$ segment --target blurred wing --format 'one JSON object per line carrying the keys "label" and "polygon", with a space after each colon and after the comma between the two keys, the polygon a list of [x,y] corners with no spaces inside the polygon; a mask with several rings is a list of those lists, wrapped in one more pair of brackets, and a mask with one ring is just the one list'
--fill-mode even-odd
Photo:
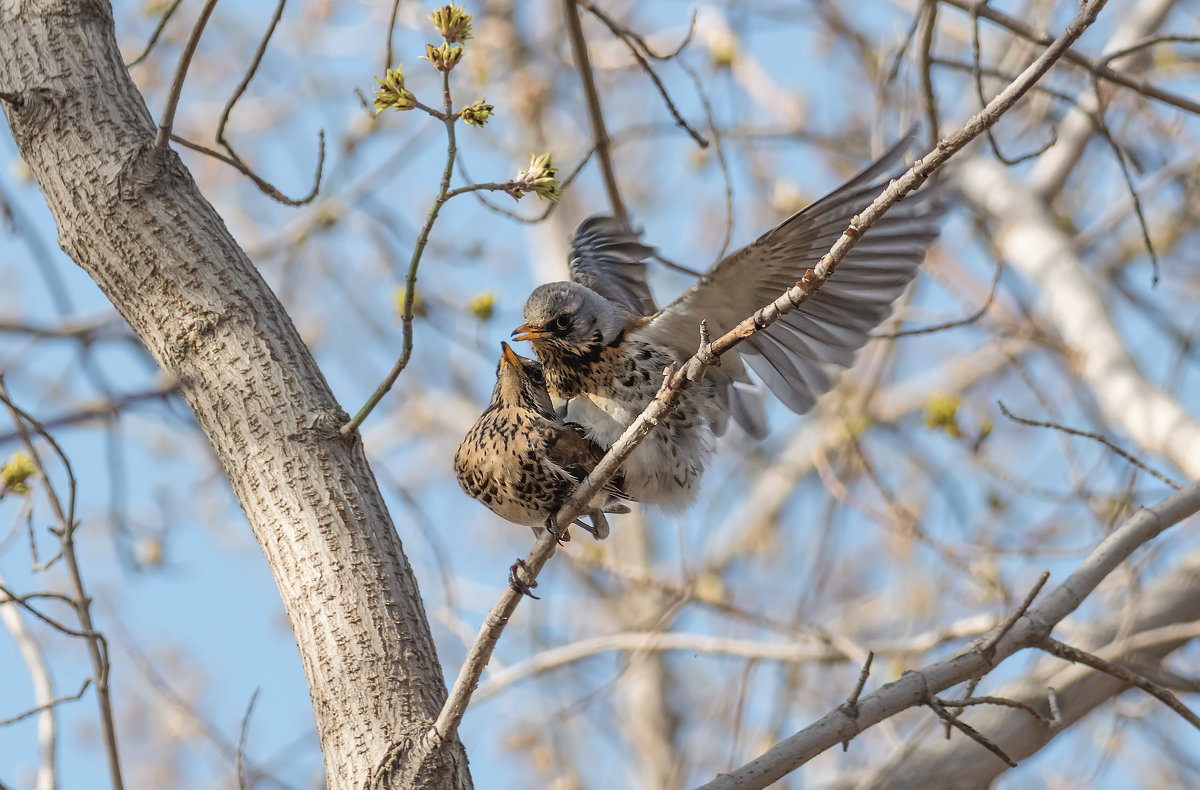
{"label": "blurred wing", "polygon": [[604,216],[592,216],[582,222],[575,231],[570,243],[568,266],[570,280],[581,284],[638,315],[652,315],[656,310],[646,279],[646,266],[644,259],[654,254],[656,249],[642,243],[637,235],[628,230],[615,218]]}
{"label": "blurred wing", "polygon": [[[761,409],[751,412],[753,391],[734,382],[749,382],[742,361],[756,372],[771,392],[798,414],[811,409],[817,397],[832,387],[831,368],[847,368],[872,331],[890,314],[892,304],[915,275],[931,243],[936,239],[945,206],[940,189],[911,194],[868,230],[812,299],[767,329],[738,346],[735,355],[726,355],[710,373],[718,385],[720,405],[754,437],[766,434]],[[709,273],[653,319],[642,332],[687,358],[698,347],[700,319],[705,319],[714,338],[781,295],[829,250],[856,214],[863,210],[887,185],[887,175],[915,139],[915,130],[853,179],[786,220],[753,243],[721,261]]]}

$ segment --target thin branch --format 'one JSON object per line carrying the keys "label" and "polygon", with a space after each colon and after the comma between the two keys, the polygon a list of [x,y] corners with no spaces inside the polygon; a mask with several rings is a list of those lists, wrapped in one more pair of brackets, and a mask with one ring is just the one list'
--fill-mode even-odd
{"label": "thin branch", "polygon": [[[150,401],[160,400],[165,401],[178,393],[179,385],[175,383],[142,392],[127,394],[113,400],[39,422],[40,428],[47,430],[76,425],[94,420],[111,421],[128,407]],[[19,439],[23,436],[19,429],[5,433],[0,433],[0,446]]]}
{"label": "thin branch", "polygon": [[988,636],[978,648],[979,652],[986,657],[990,657],[994,652],[997,644],[1005,637],[1020,618],[1024,616],[1050,577],[1049,571],[1043,571],[1038,580],[1028,593],[1022,604],[1013,611],[1001,626]]}
{"label": "thin branch", "polygon": [[1103,61],[1105,64],[1150,47],[1165,43],[1186,43],[1195,44],[1200,43],[1200,36],[1192,35],[1168,34],[1161,34],[1146,37],[1129,45],[1106,54]]}
{"label": "thin branch", "polygon": [[74,694],[56,698],[12,717],[0,720],[0,727],[5,727],[42,712],[51,710],[62,703],[80,699],[92,683],[92,677],[84,679],[78,691]]}
{"label": "thin branch", "polygon": [[[651,80],[665,103],[677,126],[683,128],[692,138],[701,149],[707,148],[709,143],[703,136],[689,125],[679,112],[661,80],[640,50],[636,43],[644,44],[643,39],[632,37],[626,29],[618,25],[605,13],[587,0],[575,0],[575,3],[587,10],[609,28],[610,32],[625,44],[639,65]],[[691,38],[691,29],[688,36],[675,53],[679,53]]]}
{"label": "thin branch", "polygon": [[[702,342],[697,354],[681,366],[671,365],[664,374],[664,382],[655,398],[617,440],[557,514],[557,523],[569,525],[654,427],[673,411],[683,391],[725,352],[768,327],[807,301],[830,276],[862,235],[895,203],[919,186],[947,160],[995,122],[1037,82],[1092,23],[1107,0],[1094,0],[1085,4],[1064,31],[1019,77],[953,135],[943,140],[902,176],[892,181],[880,196],[853,220],[826,255],[790,289],[712,343]],[[518,605],[521,594],[507,587],[487,616],[432,731],[437,737],[448,740],[455,732],[472,694],[500,635]],[[557,541],[549,534],[542,536],[525,561],[531,582],[555,551]]]}
{"label": "thin branch", "polygon": [[457,152],[453,106],[449,85],[449,71],[442,71],[443,113],[439,114],[427,108],[421,108],[442,120],[447,134],[447,154],[439,189],[416,241],[411,257],[405,282],[405,292],[401,316],[402,330],[402,351],[392,369],[363,406],[354,417],[340,428],[341,435],[347,436],[360,425],[394,384],[409,362],[413,347],[413,309],[418,268],[434,224],[442,206],[449,198],[450,184]]}
{"label": "thin branch", "polygon": [[1015,422],[1028,426],[1050,428],[1067,434],[1091,439],[1100,443],[1136,467],[1148,473],[1175,489],[1179,490],[1182,486],[1170,478],[1147,465],[1100,434],[1067,427],[1058,423],[1034,420],[1017,416],[1011,413],[1005,406],[1002,401],[997,401],[998,406],[1005,417]]}
{"label": "thin branch", "polygon": [[146,59],[157,42],[166,25],[171,17],[181,4],[183,0],[175,0],[163,14],[151,35],[142,53],[132,61],[125,64],[127,69],[132,68]]}
{"label": "thin branch", "polygon": [[241,723],[238,740],[235,752],[235,773],[238,790],[245,790],[245,778],[243,774],[243,757],[250,720],[260,689],[256,688],[251,696]]}
{"label": "thin branch", "polygon": [[323,167],[325,159],[325,139],[324,130],[318,130],[319,150],[313,185],[309,193],[299,198],[291,198],[280,191],[272,184],[259,176],[238,156],[229,156],[209,147],[193,142],[174,134],[170,135],[171,140],[187,148],[209,156],[233,167],[246,176],[265,194],[280,203],[291,206],[298,206],[310,203],[318,194],[323,174]]}
{"label": "thin branch", "polygon": [[1145,691],[1161,701],[1183,718],[1196,729],[1200,730],[1200,717],[1180,701],[1173,693],[1133,671],[1088,652],[1065,644],[1047,635],[1037,646],[1042,649],[1066,661],[1083,664]]}
{"label": "thin branch", "polygon": [[[857,716],[857,711],[858,701],[867,681],[869,677],[871,666],[875,656],[874,650],[867,653],[867,657],[861,669],[857,682],[851,693],[842,707],[852,718]],[[850,739],[848,738],[842,742],[843,752],[848,751]]]}
{"label": "thin branch", "polygon": [[176,68],[162,114],[154,143],[154,150],[165,151],[171,135],[176,110],[188,68],[204,28],[218,0],[206,0],[199,17],[188,37]]}
{"label": "thin branch", "polygon": [[576,0],[563,0],[566,27],[569,35],[573,57],[582,85],[592,131],[593,142],[613,214],[626,228],[630,227],[628,214],[620,194],[611,153],[611,140],[608,136],[591,66]]}
{"label": "thin branch", "polygon": [[[58,443],[39,422],[12,402],[0,375],[0,401],[6,406],[28,452],[46,486],[46,495],[58,521],[57,533],[72,590],[72,602],[87,644],[95,681],[100,715],[102,735],[113,790],[124,790],[113,714],[108,684],[109,662],[107,644],[104,638],[94,627],[90,612],[91,598],[86,592],[74,547],[75,511],[77,485],[69,458]],[[52,485],[29,431],[29,426],[49,444],[66,471],[69,485],[68,505],[65,510]],[[31,611],[28,604],[22,604]]]}
{"label": "thin branch", "polygon": [[1092,82],[1096,100],[1096,110],[1094,117],[1098,132],[1108,144],[1116,159],[1128,191],[1146,250],[1152,264],[1152,285],[1157,285],[1159,278],[1159,262],[1139,195],[1123,149],[1114,139],[1106,121],[1104,104],[1099,80],[1093,76]]}
{"label": "thin branch", "polygon": [[938,0],[924,0],[918,13],[920,38],[917,49],[921,82],[921,89],[929,130],[931,144],[935,144],[939,137],[939,120],[937,102],[932,80],[932,48],[938,8]]}
{"label": "thin branch", "polygon": [[[1106,62],[1089,57],[1069,48],[1060,56],[1065,60],[1089,71],[1099,78],[1132,90],[1141,95],[1200,116],[1200,103],[1186,97],[1157,88],[1143,79],[1109,67]],[[1020,21],[976,0],[941,0],[939,1],[969,13],[973,13],[1007,29],[1018,36],[1039,45],[1048,46],[1053,42],[1049,35],[1040,32]]]}
{"label": "thin branch", "polygon": [[951,715],[945,708],[937,697],[930,696],[926,703],[943,721],[957,729],[987,749],[1011,767],[1017,767],[1017,762],[1007,755],[1001,748],[956,716]]}
{"label": "thin branch", "polygon": [[389,19],[388,30],[386,38],[384,73],[390,70],[394,61],[393,54],[393,38],[399,11],[401,0],[393,0],[392,8]]}
{"label": "thin branch", "polygon": [[976,323],[986,314],[994,303],[1004,266],[1002,259],[998,255],[995,259],[995,265],[993,277],[987,298],[978,309],[966,317],[928,326],[883,333],[872,333],[872,338],[893,339],[908,336],[930,334]]}
{"label": "thin branch", "polygon": [[1004,697],[990,696],[985,696],[976,697],[972,696],[960,699],[939,699],[940,704],[947,708],[963,708],[972,706],[989,705],[1012,708],[1023,711],[1045,727],[1053,727],[1051,719],[1044,716],[1031,705],[1022,701]]}
{"label": "thin branch", "polygon": [[856,717],[849,717],[841,706],[766,751],[749,763],[704,785],[701,790],[746,790],[762,788],[851,736],[908,708],[925,704],[932,695],[986,673],[999,661],[1025,648],[1038,645],[1061,620],[1071,613],[1112,571],[1136,550],[1174,524],[1200,511],[1200,483],[1195,484],[1128,518],[1095,547],[1076,569],[1038,604],[1030,609],[996,645],[993,656],[987,657],[972,645],[945,659],[917,670],[904,673],[900,678],[859,700]]}
{"label": "thin branch", "polygon": [[[691,79],[703,108],[709,131],[713,138],[714,147],[724,186],[724,205],[725,213],[724,232],[721,245],[714,261],[714,266],[725,258],[731,241],[734,220],[732,179],[721,136],[716,127],[714,111],[698,74],[681,61],[681,66]],[[677,271],[686,267],[673,266]]]}

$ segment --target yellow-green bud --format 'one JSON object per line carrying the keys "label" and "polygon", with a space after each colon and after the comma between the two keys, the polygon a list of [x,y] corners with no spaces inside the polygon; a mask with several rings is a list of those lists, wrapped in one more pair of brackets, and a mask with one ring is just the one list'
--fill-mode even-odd
{"label": "yellow-green bud", "polygon": [[462,42],[471,38],[471,23],[473,15],[465,12],[462,7],[447,5],[436,9],[427,16],[433,25],[447,42],[452,43]]}
{"label": "yellow-green bud", "polygon": [[394,69],[388,69],[383,80],[375,78],[381,87],[376,91],[374,102],[377,114],[385,109],[390,108],[400,111],[412,110],[415,106],[415,96],[405,88],[402,66],[398,66]]}
{"label": "yellow-green bud", "polygon": [[553,166],[551,154],[547,153],[542,155],[531,155],[531,162],[528,170],[519,172],[514,189],[509,192],[518,200],[523,194],[531,192],[553,203],[557,202],[560,196],[560,183],[557,177],[557,168]]}
{"label": "yellow-green bud", "polygon": [[474,317],[481,321],[485,321],[491,318],[494,312],[495,300],[495,295],[490,292],[482,292],[473,297],[468,304],[471,312]]}
{"label": "yellow-green bud", "polygon": [[29,488],[25,481],[35,473],[36,468],[32,458],[23,452],[16,452],[0,470],[0,494],[10,492],[21,495],[28,493]]}
{"label": "yellow-green bud", "polygon": [[932,429],[943,429],[950,436],[957,439],[962,435],[957,422],[957,412],[961,402],[961,398],[955,395],[938,394],[930,397],[926,403],[925,416],[926,426]]}
{"label": "yellow-green bud", "polygon": [[436,48],[431,45],[426,45],[426,55],[423,59],[428,60],[437,70],[445,72],[452,70],[461,59],[463,52],[462,46],[451,47],[449,43],[444,42],[441,46]]}
{"label": "yellow-green bud", "polygon": [[473,103],[462,108],[460,115],[463,121],[472,126],[482,127],[490,118],[494,111],[493,105],[485,103],[486,99],[481,99]]}

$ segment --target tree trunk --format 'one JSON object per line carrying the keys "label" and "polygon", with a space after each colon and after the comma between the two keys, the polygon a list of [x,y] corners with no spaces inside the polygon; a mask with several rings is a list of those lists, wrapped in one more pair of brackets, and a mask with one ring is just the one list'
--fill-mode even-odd
{"label": "tree trunk", "polygon": [[174,377],[224,469],[276,579],[305,668],[331,789],[375,787],[470,788],[471,782],[461,743],[436,744],[428,733],[447,693],[418,589],[357,437],[343,439],[335,429],[346,418],[284,309],[203,196],[174,151],[153,147],[156,126],[125,68],[116,44],[111,7],[97,0],[0,0],[0,99],[22,155],[30,167],[58,225],[60,245],[98,284],[166,372]]}

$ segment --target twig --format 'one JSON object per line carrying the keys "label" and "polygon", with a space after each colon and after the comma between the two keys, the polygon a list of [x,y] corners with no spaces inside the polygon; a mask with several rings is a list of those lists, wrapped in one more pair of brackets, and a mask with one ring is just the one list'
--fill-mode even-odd
{"label": "twig", "polygon": [[[724,231],[721,246],[714,260],[714,266],[724,259],[731,241],[734,220],[732,179],[721,136],[716,126],[715,117],[711,103],[698,74],[681,61],[680,66],[692,81],[704,111],[707,125],[713,140],[717,161],[722,174],[724,189],[724,204],[725,214]],[[675,265],[672,267],[678,270],[687,268]]]}
{"label": "twig", "polygon": [[1099,442],[1134,466],[1148,473],[1175,489],[1179,490],[1181,485],[1165,475],[1150,467],[1100,434],[1072,428],[1054,422],[1038,421],[1014,415],[1006,408],[1002,401],[997,401],[1000,410],[1005,417],[1013,421],[1027,426],[1048,428],[1060,431],[1067,434],[1088,438]]}
{"label": "twig", "polygon": [[926,705],[932,709],[947,724],[956,728],[975,741],[986,748],[1010,767],[1017,767],[1017,763],[998,746],[972,727],[949,713],[938,698],[931,695],[926,701]]}
{"label": "twig", "polygon": [[1050,577],[1049,571],[1044,571],[1027,595],[1022,604],[1013,611],[1006,619],[1003,624],[985,639],[978,647],[978,652],[991,662],[996,646],[1009,632],[1019,619],[1025,615],[1035,599]]}
{"label": "twig", "polygon": [[969,697],[959,699],[939,699],[940,704],[947,708],[962,708],[981,705],[991,705],[1014,708],[1025,712],[1045,727],[1052,727],[1052,721],[1040,713],[1031,705],[1022,701],[1003,697],[989,696]]}
{"label": "twig", "polygon": [[282,193],[278,188],[255,173],[226,138],[225,132],[232,109],[247,89],[263,58],[270,40],[282,16],[287,0],[279,0],[270,22],[242,79],[227,102],[219,118],[215,133],[215,141],[226,150],[227,156],[207,147],[184,139],[176,135],[171,135],[171,139],[195,151],[206,154],[235,168],[248,177],[265,194],[284,205],[298,206],[308,204],[317,196],[322,179],[325,154],[324,130],[319,130],[318,160],[312,188],[304,197],[291,198]]}
{"label": "twig", "polygon": [[[39,423],[41,428],[47,430],[78,424],[92,420],[111,420],[127,407],[149,401],[160,400],[165,401],[179,392],[179,384],[175,383],[146,391],[124,395],[114,400],[48,419]],[[0,434],[0,446],[23,437],[20,429]]]}
{"label": "twig", "polygon": [[[867,654],[867,657],[860,671],[859,677],[853,690],[842,707],[852,718],[857,718],[857,713],[858,701],[861,694],[869,677],[871,667],[875,654],[873,650]],[[842,741],[843,753],[849,750],[850,737]]]}
{"label": "twig", "polygon": [[385,53],[384,74],[388,71],[393,63],[393,38],[401,0],[393,0],[389,21]]}
{"label": "twig", "polygon": [[563,7],[574,60],[583,88],[592,132],[593,142],[613,214],[626,228],[630,227],[629,218],[619,190],[611,153],[611,140],[608,136],[589,58],[576,0],[563,0]]}
{"label": "twig", "polygon": [[84,679],[78,691],[74,694],[53,699],[12,717],[0,720],[0,727],[5,727],[42,712],[51,710],[62,703],[80,699],[92,682],[92,677]]}
{"label": "twig", "polygon": [[1135,672],[1093,654],[1065,644],[1048,635],[1037,645],[1042,649],[1066,661],[1083,664],[1145,691],[1161,701],[1183,718],[1195,728],[1200,730],[1200,718],[1177,698],[1173,693]]}
{"label": "twig", "polygon": [[137,58],[125,64],[127,69],[132,68],[146,59],[157,42],[166,25],[171,17],[181,4],[182,0],[174,0],[170,7],[166,9],[152,33],[144,50]]}
{"label": "twig", "polygon": [[932,80],[932,48],[937,16],[938,0],[924,0],[918,13],[920,38],[917,49],[921,82],[921,90],[929,128],[931,144],[935,144],[939,137],[939,122],[937,102]]}
{"label": "twig", "polygon": [[1108,144],[1116,159],[1128,191],[1146,250],[1152,264],[1152,285],[1157,285],[1159,278],[1159,260],[1151,236],[1148,224],[1136,186],[1128,165],[1124,151],[1114,138],[1108,126],[1105,115],[1105,109],[1099,79],[1093,76],[1092,83],[1096,101],[1096,110],[1093,117],[1099,133]]}
{"label": "twig", "polygon": [[187,39],[176,68],[162,114],[154,143],[154,150],[165,151],[171,135],[175,113],[187,71],[204,28],[218,0],[206,0],[199,17]]}
{"label": "twig", "polygon": [[245,778],[243,774],[243,754],[248,731],[250,718],[260,689],[256,688],[251,696],[241,723],[238,740],[235,752],[235,773],[238,790],[245,790]]}
{"label": "twig", "polygon": [[418,267],[434,224],[442,206],[449,198],[450,184],[457,152],[453,106],[449,86],[449,71],[442,71],[442,88],[444,112],[440,113],[420,105],[422,109],[443,121],[447,135],[447,156],[438,192],[428,213],[413,249],[405,282],[406,286],[401,316],[402,332],[402,351],[393,368],[354,417],[340,428],[341,435],[347,436],[359,426],[393,385],[410,360],[413,347],[413,308]]}
{"label": "twig", "polygon": [[56,758],[57,729],[54,707],[68,699],[79,699],[89,684],[89,678],[85,680],[78,694],[71,698],[54,699],[53,685],[44,652],[27,627],[24,620],[15,607],[0,606],[0,616],[27,667],[36,708],[16,717],[0,721],[0,728],[31,715],[38,714],[37,739],[39,758],[34,790],[53,790],[58,786]]}
{"label": "twig", "polygon": [[1165,43],[1189,43],[1193,44],[1200,43],[1200,36],[1192,35],[1168,34],[1161,34],[1146,37],[1120,49],[1105,54],[1103,62],[1107,64],[1143,49]]}
{"label": "twig", "polygon": [[[94,628],[90,613],[91,597],[86,593],[74,546],[75,512],[77,484],[69,459],[61,447],[40,423],[13,403],[0,375],[0,401],[5,404],[29,454],[46,486],[45,494],[58,521],[57,533],[72,589],[72,602],[87,644],[93,670],[99,708],[102,734],[113,790],[124,790],[112,708],[108,685],[109,661],[107,646],[103,636]],[[68,476],[69,492],[68,507],[64,508],[50,481],[27,425],[48,443],[58,458]]]}
{"label": "twig", "polygon": [[[574,0],[575,4],[582,6],[608,27],[613,34],[626,45],[639,65],[651,80],[665,103],[677,126],[683,128],[692,138],[701,149],[707,148],[709,143],[702,135],[690,126],[677,109],[660,78],[639,49],[635,42],[645,45],[642,39],[631,36],[627,29],[616,24],[609,16],[587,0]],[[691,37],[691,31],[675,53],[681,51]]]}
{"label": "twig", "polygon": [[927,326],[884,333],[872,333],[872,338],[889,339],[896,339],[902,337],[935,333],[973,324],[981,319],[989,310],[994,303],[1004,266],[1002,258],[996,255],[993,278],[987,298],[979,308],[966,317]]}
{"label": "twig", "polygon": [[[1139,94],[1195,114],[1200,114],[1200,103],[1186,97],[1163,90],[1151,85],[1145,80],[1107,66],[1105,61],[1094,59],[1068,48],[1062,55],[1062,59],[1087,70],[1104,80],[1132,90]],[[975,0],[940,0],[940,2],[977,15],[1003,27],[1020,37],[1046,47],[1053,42],[1049,35],[1041,33],[1017,19]]]}

